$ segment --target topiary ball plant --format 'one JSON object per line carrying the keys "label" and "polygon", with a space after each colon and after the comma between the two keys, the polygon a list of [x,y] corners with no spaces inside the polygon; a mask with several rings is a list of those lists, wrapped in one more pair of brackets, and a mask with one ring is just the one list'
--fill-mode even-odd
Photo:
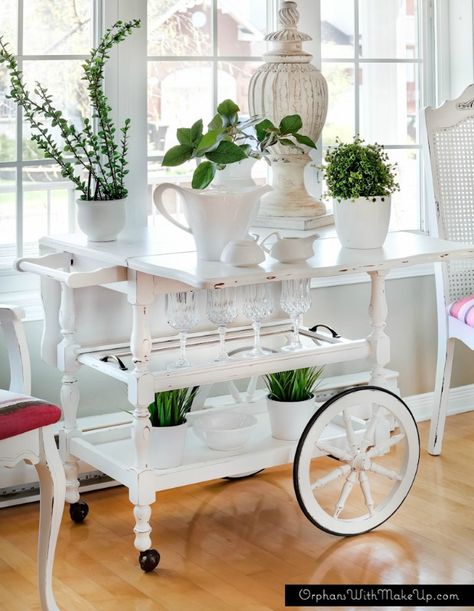
{"label": "topiary ball plant", "polygon": [[384,198],[401,189],[396,180],[396,164],[391,164],[388,156],[383,147],[377,143],[364,145],[364,140],[356,136],[351,143],[344,143],[336,138],[336,146],[329,149],[325,157],[326,164],[322,168],[328,195],[338,201],[345,200],[354,200],[361,198],[374,199],[380,197]]}

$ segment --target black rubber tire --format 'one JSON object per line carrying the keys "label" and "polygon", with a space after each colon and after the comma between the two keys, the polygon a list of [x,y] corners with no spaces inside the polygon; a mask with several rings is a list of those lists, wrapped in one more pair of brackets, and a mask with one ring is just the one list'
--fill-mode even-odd
{"label": "black rubber tire", "polygon": [[[396,394],[382,387],[374,386],[367,386],[354,387],[343,391],[332,397],[322,405],[312,417],[305,428],[298,443],[295,455],[293,467],[293,483],[297,501],[302,511],[309,521],[323,531],[340,537],[355,536],[368,532],[377,528],[391,517],[400,507],[409,494],[415,478],[407,492],[394,511],[382,522],[375,526],[359,533],[349,534],[343,534],[329,529],[321,525],[308,511],[302,499],[299,487],[298,476],[299,463],[303,447],[306,439],[312,427],[321,414],[340,398],[349,394],[358,392],[364,390],[377,390],[388,394],[396,398],[405,408],[411,417],[418,435],[418,444],[419,442],[419,434],[415,419],[411,411],[404,401]],[[418,456],[418,461],[417,468],[418,470],[420,456]]]}

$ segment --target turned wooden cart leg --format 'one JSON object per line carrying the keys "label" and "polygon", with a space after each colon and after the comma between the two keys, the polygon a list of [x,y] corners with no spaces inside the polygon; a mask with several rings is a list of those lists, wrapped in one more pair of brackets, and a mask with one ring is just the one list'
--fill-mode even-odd
{"label": "turned wooden cart leg", "polygon": [[152,548],[150,519],[151,515],[151,504],[154,500],[155,494],[151,489],[152,481],[147,485],[143,483],[143,473],[148,467],[148,450],[150,427],[148,407],[154,398],[154,386],[153,379],[148,367],[152,345],[149,316],[149,308],[154,298],[153,277],[140,273],[130,272],[132,281],[130,293],[128,299],[132,306],[132,316],[131,350],[134,368],[130,375],[129,386],[129,401],[134,406],[132,436],[135,449],[135,466],[138,476],[138,492],[130,497],[134,505],[135,528],[134,526],[135,540],[134,544],[139,553],[139,560],[141,568],[146,572],[152,571],[158,564],[160,557],[158,552]]}
{"label": "turned wooden cart leg", "polygon": [[[369,360],[371,364],[371,374],[370,385],[377,386],[384,388],[388,388],[387,373],[385,367],[390,360],[390,341],[389,337],[385,332],[388,309],[386,300],[385,283],[386,271],[368,272],[371,279],[371,295],[369,309],[371,332],[367,338],[370,345],[370,353]],[[392,426],[392,418],[388,418],[388,414],[379,413],[377,420],[377,424],[375,428],[375,442],[380,443],[389,437]],[[366,417],[372,415],[367,413]]]}
{"label": "turned wooden cart leg", "polygon": [[64,426],[60,436],[60,447],[66,478],[66,500],[70,505],[69,511],[72,520],[77,523],[83,522],[89,511],[87,503],[80,501],[78,473],[78,460],[70,452],[70,441],[77,431],[77,413],[80,396],[76,374],[79,367],[77,359],[77,347],[75,337],[75,319],[74,290],[62,283],[61,302],[59,317],[62,339],[58,347],[58,368],[63,372],[60,395],[64,421]]}

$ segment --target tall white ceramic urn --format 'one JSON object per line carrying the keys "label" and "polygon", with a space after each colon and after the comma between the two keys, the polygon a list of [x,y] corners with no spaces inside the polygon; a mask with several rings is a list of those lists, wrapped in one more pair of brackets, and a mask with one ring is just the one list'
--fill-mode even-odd
{"label": "tall white ceramic urn", "polygon": [[[299,13],[295,1],[283,1],[279,13],[280,29],[276,32],[268,34],[264,39],[270,42],[270,48],[264,55],[264,64],[260,67],[252,78],[249,87],[249,101],[251,114],[268,118],[276,124],[286,115],[299,114],[303,121],[302,133],[317,141],[320,135],[326,119],[328,100],[327,84],[325,78],[317,68],[311,64],[312,55],[304,51],[302,43],[311,40],[310,36],[298,30]],[[316,217],[325,214],[326,210],[324,204],[311,196],[306,190],[304,180],[304,169],[311,160],[307,149],[299,153],[291,148],[278,145],[273,147],[270,156],[273,191],[266,194],[261,198],[260,215],[268,217]]]}

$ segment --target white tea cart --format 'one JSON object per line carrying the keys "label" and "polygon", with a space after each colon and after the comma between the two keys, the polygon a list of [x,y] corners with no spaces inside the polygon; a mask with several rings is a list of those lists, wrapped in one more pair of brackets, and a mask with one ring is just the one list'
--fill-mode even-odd
{"label": "white tea cart", "polygon": [[[184,242],[183,252],[176,252],[177,236],[168,228],[153,238],[153,229],[134,240],[88,244],[81,235],[41,239],[41,246],[50,252],[42,257],[19,259],[17,269],[40,274],[45,312],[42,358],[62,371],[61,400],[65,418],[61,444],[67,479],[67,498],[72,519],[80,523],[88,513],[87,505],[78,498],[77,460],[82,460],[128,487],[135,518],[135,544],[143,571],[152,571],[159,563],[159,553],[152,548],[150,518],[157,491],[213,479],[255,473],[264,468],[293,463],[296,498],[306,516],[321,529],[339,535],[353,535],[371,530],[384,522],[400,507],[415,479],[419,458],[419,441],[416,423],[404,402],[388,389],[389,339],[385,332],[386,319],[385,278],[391,268],[474,256],[474,247],[408,232],[390,233],[383,249],[361,251],[341,249],[336,238],[316,240],[314,257],[301,264],[282,264],[269,257],[259,266],[241,269],[216,262],[197,262],[192,241]],[[148,407],[157,391],[232,381],[285,370],[365,359],[371,363],[370,386],[352,388],[336,395],[318,409],[297,443],[272,439],[264,402],[241,402],[238,409],[257,414],[258,426],[244,451],[226,453],[210,450],[188,429],[183,465],[172,469],[155,469],[148,459]],[[291,327],[279,313],[262,328],[263,343],[274,352],[254,359],[243,358],[239,350],[250,343],[252,333],[245,322],[229,330],[227,348],[236,355],[230,361],[214,363],[218,333],[205,326],[190,335],[188,353],[193,366],[170,372],[166,367],[179,345],[173,331],[166,325],[164,299],[166,293],[272,282],[277,297],[282,279],[346,275],[356,272],[368,272],[371,282],[369,313],[371,332],[366,339],[348,339],[302,329],[303,349],[295,352],[281,351]],[[127,385],[134,420],[116,426],[80,431],[75,420],[80,400],[77,372],[81,366],[90,367]],[[224,409],[235,407],[235,402],[222,400],[220,406],[201,409]],[[110,355],[118,357],[125,365],[121,368]]]}

